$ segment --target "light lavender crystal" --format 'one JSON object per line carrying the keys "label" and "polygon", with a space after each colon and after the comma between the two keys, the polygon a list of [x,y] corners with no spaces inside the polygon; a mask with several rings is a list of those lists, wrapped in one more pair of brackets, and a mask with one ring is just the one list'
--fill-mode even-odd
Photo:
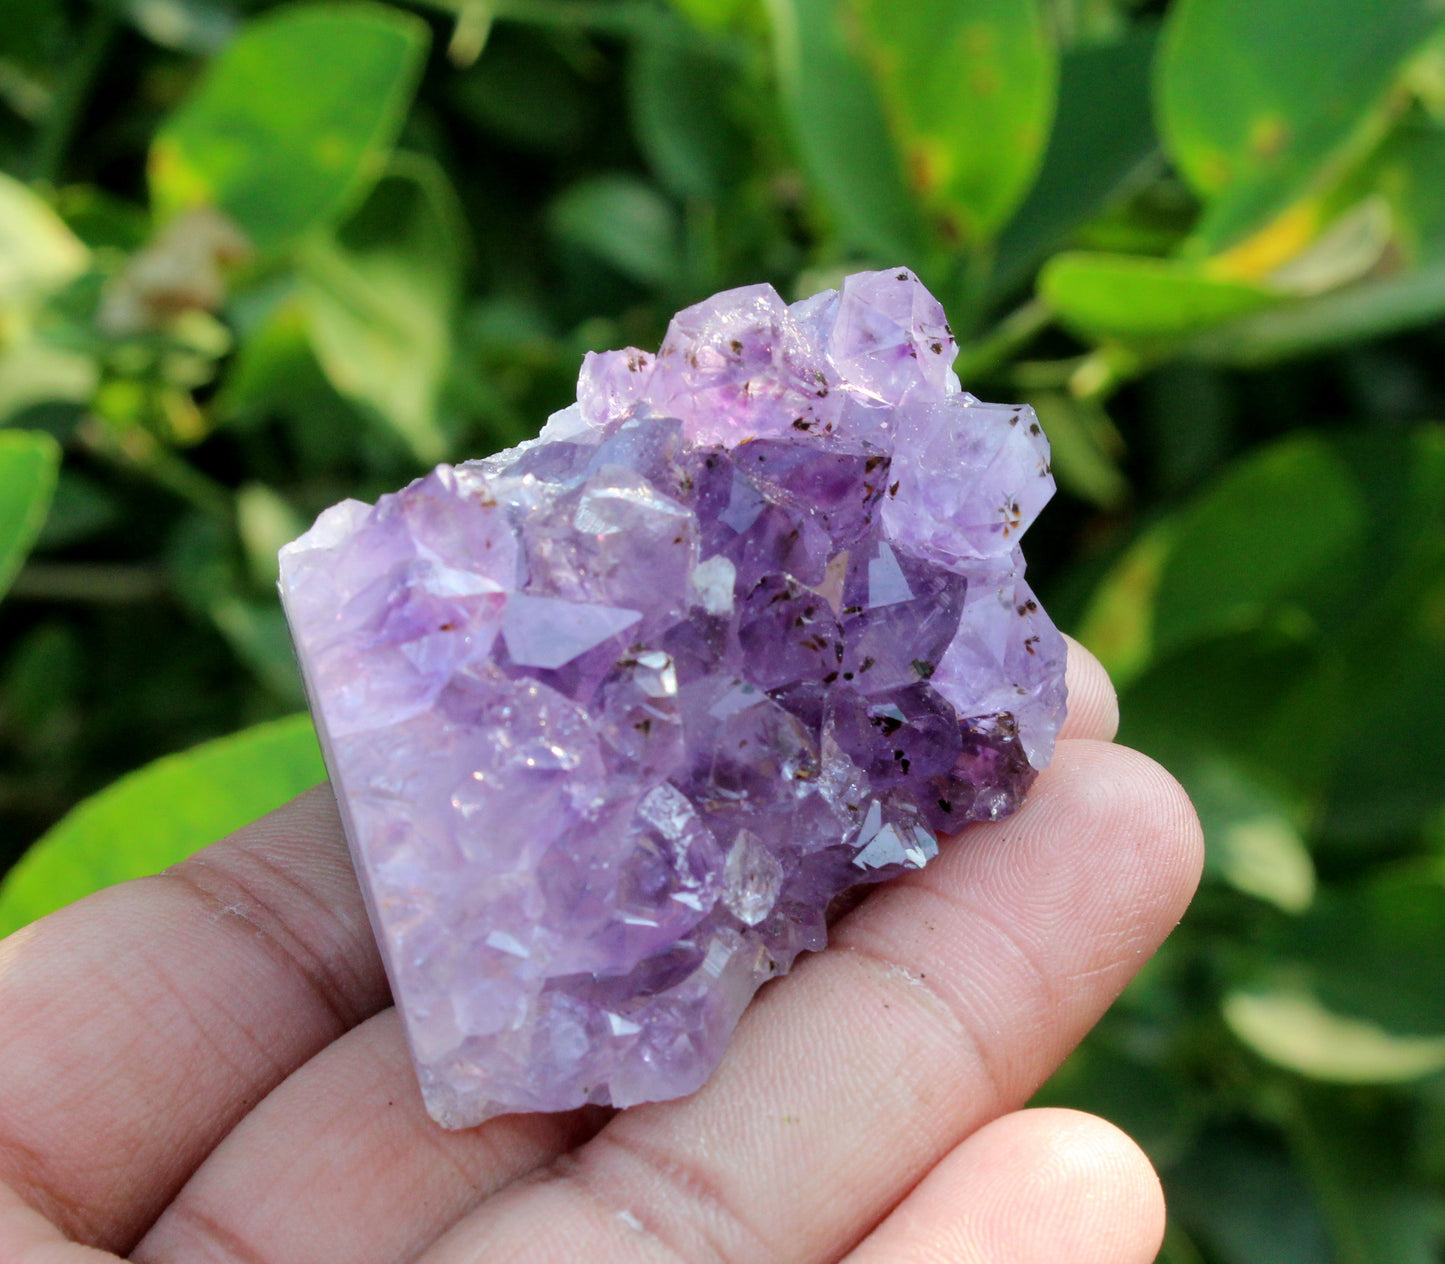
{"label": "light lavender crystal", "polygon": [[739,1015],[759,985],[825,942],[828,903],[846,887],[920,867],[937,852],[936,834],[1011,813],[1048,757],[1064,712],[1064,642],[1026,585],[1018,540],[1053,491],[1047,443],[1030,408],[978,403],[950,371],[956,347],[940,306],[908,270],[866,273],[789,308],[768,285],[731,290],[677,314],[657,357],[634,349],[587,356],[574,405],[552,416],[539,438],[487,459],[437,469],[374,506],[343,500],[282,551],[281,589],[345,825],[430,1113],[446,1127],[467,1127],[497,1113],[671,1098],[697,1089],[718,1062]]}

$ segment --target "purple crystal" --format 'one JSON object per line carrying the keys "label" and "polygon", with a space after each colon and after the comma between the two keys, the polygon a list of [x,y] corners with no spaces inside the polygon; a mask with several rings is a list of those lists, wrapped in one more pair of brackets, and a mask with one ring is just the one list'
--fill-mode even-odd
{"label": "purple crystal", "polygon": [[1050,753],[1064,710],[1064,642],[1025,584],[1018,540],[1053,491],[1047,443],[1030,408],[983,404],[959,389],[944,311],[909,271],[851,275],[840,288],[787,307],[768,285],[729,291],[676,315],[658,356],[631,349],[586,357],[576,404],[552,416],[539,438],[484,460],[439,468],[372,507],[344,500],[282,552],[282,592],[347,831],[431,1114],[446,1127],[467,1127],[497,1113],[671,1098],[696,1090],[717,1063],[740,1013],[759,985],[825,941],[825,910],[843,888],[920,867],[937,852],[936,834],[1012,812]]}

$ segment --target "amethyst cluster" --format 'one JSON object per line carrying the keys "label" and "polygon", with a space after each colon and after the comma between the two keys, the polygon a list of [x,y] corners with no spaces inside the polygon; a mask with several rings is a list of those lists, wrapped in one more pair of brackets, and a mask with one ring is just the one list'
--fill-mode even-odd
{"label": "amethyst cluster", "polygon": [[373,506],[344,500],[282,552],[282,592],[343,817],[430,1112],[446,1127],[466,1127],[498,1113],[669,1098],[696,1090],[719,1060],[734,1024],[758,986],[825,941],[828,904],[845,888],[923,866],[937,851],[936,835],[1011,813],[1048,757],[1065,707],[1063,641],[1025,582],[1019,539],[1053,491],[1048,445],[1030,408],[981,403],[959,388],[945,313],[910,271],[851,275],[840,287],[787,307],[766,284],[729,291],[677,314],[657,356],[633,349],[587,356],[575,404],[554,415],[537,439],[487,459],[439,468]]}

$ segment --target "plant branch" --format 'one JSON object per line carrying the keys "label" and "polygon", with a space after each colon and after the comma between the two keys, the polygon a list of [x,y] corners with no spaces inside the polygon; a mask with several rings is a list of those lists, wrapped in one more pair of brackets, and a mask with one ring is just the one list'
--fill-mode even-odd
{"label": "plant branch", "polygon": [[961,348],[954,366],[960,377],[966,382],[986,377],[995,372],[1051,322],[1053,313],[1041,299],[1033,298],[1007,316],[984,337]]}

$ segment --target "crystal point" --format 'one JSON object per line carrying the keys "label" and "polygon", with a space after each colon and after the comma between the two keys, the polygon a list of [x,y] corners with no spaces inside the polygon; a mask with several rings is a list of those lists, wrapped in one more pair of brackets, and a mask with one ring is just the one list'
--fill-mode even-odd
{"label": "crystal point", "polygon": [[842,889],[921,867],[938,852],[937,835],[1012,812],[1049,756],[1065,710],[1063,640],[1024,581],[1019,539],[1053,491],[1047,443],[1030,408],[981,403],[962,391],[950,367],[956,348],[941,307],[909,270],[850,275],[840,287],[789,306],[766,284],[725,292],[677,314],[656,357],[635,348],[586,356],[574,405],[553,416],[538,439],[486,459],[438,469],[373,506],[343,500],[282,552],[281,590],[354,858],[431,1114],[446,1127],[467,1127],[498,1113],[672,1098],[697,1089],[721,1057],[732,1028],[757,987],[826,940],[825,911]]}

